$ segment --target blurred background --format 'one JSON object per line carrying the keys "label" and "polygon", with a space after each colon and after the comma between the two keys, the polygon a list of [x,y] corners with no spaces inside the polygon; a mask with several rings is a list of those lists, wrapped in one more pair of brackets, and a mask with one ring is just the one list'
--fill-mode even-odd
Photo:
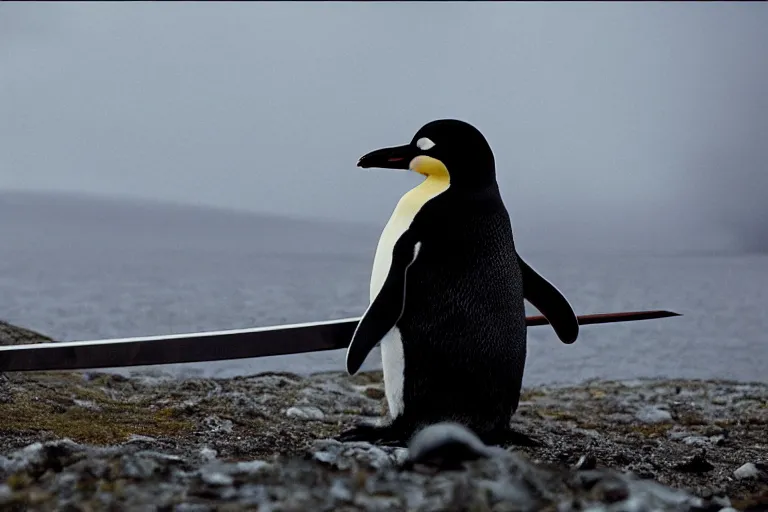
{"label": "blurred background", "polygon": [[[561,345],[549,327],[531,328],[526,384],[659,376],[765,380],[768,357],[768,75],[768,6],[758,3],[0,3],[0,318],[67,340],[189,332],[330,319],[363,314],[375,242],[399,196],[418,183],[418,176],[354,167],[358,157],[371,149],[408,142],[419,127],[432,119],[451,117],[470,121],[486,135],[496,155],[498,180],[513,223],[519,253],[567,295],[579,314],[662,307],[683,313],[684,317],[644,322],[585,327],[574,346]],[[344,351],[318,354],[130,370],[226,376],[275,369],[297,371],[342,369]],[[372,354],[366,367],[377,367],[379,354]]]}

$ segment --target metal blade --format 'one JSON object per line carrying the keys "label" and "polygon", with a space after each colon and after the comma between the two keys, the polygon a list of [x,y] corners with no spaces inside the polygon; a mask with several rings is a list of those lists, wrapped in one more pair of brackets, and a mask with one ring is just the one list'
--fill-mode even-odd
{"label": "metal blade", "polygon": [[[681,314],[669,311],[661,310],[653,310],[649,311],[638,311],[609,313],[593,314],[577,316],[579,325],[584,325],[610,323],[614,323],[643,320],[663,318],[667,317],[682,316]],[[549,323],[545,317],[541,316],[533,316],[525,318],[528,326],[533,326],[548,325]]]}
{"label": "metal blade", "polygon": [[[214,361],[294,354],[347,348],[360,318],[348,318],[328,321],[244,329],[158,336],[87,341],[59,342],[9,346],[0,346],[0,372],[25,371],[73,370]],[[680,315],[667,311],[645,311],[578,316],[580,324],[619,322],[657,318]],[[548,325],[547,319],[540,316],[526,317],[528,326]]]}

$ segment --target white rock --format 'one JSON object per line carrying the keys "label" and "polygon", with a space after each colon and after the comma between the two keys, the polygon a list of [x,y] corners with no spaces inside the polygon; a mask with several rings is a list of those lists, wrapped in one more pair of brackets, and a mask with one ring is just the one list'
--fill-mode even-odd
{"label": "white rock", "polygon": [[683,443],[693,446],[701,446],[713,444],[709,438],[701,436],[693,436],[688,436],[682,439]]}
{"label": "white rock", "polygon": [[202,459],[208,462],[215,460],[217,456],[217,451],[208,447],[202,447],[199,452]]}
{"label": "white rock", "polygon": [[261,460],[255,460],[251,461],[245,461],[237,462],[236,466],[236,470],[239,472],[248,473],[252,474],[260,471],[263,469],[271,467],[271,464],[265,461]]}
{"label": "white rock", "polygon": [[234,481],[233,477],[224,473],[218,472],[203,472],[201,476],[202,480],[209,485],[216,486],[227,486],[231,485]]}
{"label": "white rock", "polygon": [[286,415],[291,418],[306,420],[322,420],[325,416],[322,410],[316,407],[312,406],[300,406],[298,407],[291,407],[286,411]]}
{"label": "white rock", "polygon": [[757,478],[759,475],[759,471],[755,464],[751,463],[747,463],[734,471],[734,476],[739,479],[748,479]]}
{"label": "white rock", "polygon": [[331,486],[329,493],[334,497],[341,500],[346,501],[350,500],[352,498],[352,494],[350,491],[341,480],[335,480]]}
{"label": "white rock", "polygon": [[73,403],[79,407],[98,412],[102,410],[100,406],[95,403],[95,402],[87,400],[73,399]]}
{"label": "white rock", "polygon": [[668,422],[672,420],[671,412],[652,406],[646,406],[637,411],[635,415],[635,418],[642,422],[651,424],[658,423]]}

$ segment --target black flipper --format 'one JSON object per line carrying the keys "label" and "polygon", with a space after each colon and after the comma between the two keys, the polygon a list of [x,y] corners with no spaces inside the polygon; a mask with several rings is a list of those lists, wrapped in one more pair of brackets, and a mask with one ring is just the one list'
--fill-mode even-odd
{"label": "black flipper", "polygon": [[400,236],[393,248],[392,259],[387,277],[381,289],[359,322],[348,348],[346,358],[346,365],[348,373],[352,375],[358,371],[369,353],[396,324],[403,312],[405,296],[405,283],[407,269],[415,260],[419,246],[412,232],[407,231]]}
{"label": "black flipper", "polygon": [[549,321],[558,337],[563,343],[570,344],[577,340],[579,332],[579,322],[571,306],[562,293],[533,269],[518,255],[518,260],[522,273],[524,297]]}

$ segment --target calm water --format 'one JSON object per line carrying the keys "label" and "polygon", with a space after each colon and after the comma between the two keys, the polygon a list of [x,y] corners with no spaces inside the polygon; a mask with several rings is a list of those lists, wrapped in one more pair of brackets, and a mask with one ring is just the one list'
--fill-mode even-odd
{"label": "calm water", "polygon": [[[225,329],[338,318],[362,314],[367,304],[368,277],[378,227],[328,225],[190,209],[83,202],[62,199],[60,203],[17,195],[0,196],[0,318],[44,332],[61,341]],[[681,377],[721,378],[768,381],[768,256],[606,256],[521,253],[565,293],[579,314],[636,309],[672,309],[684,317],[622,324],[583,327],[578,341],[572,347],[560,344],[549,327],[530,328],[526,383],[575,382],[590,378]],[[214,363],[176,365],[137,370],[227,376],[270,370],[307,371],[342,370],[344,351]],[[378,367],[378,352],[374,352],[365,367]]]}

